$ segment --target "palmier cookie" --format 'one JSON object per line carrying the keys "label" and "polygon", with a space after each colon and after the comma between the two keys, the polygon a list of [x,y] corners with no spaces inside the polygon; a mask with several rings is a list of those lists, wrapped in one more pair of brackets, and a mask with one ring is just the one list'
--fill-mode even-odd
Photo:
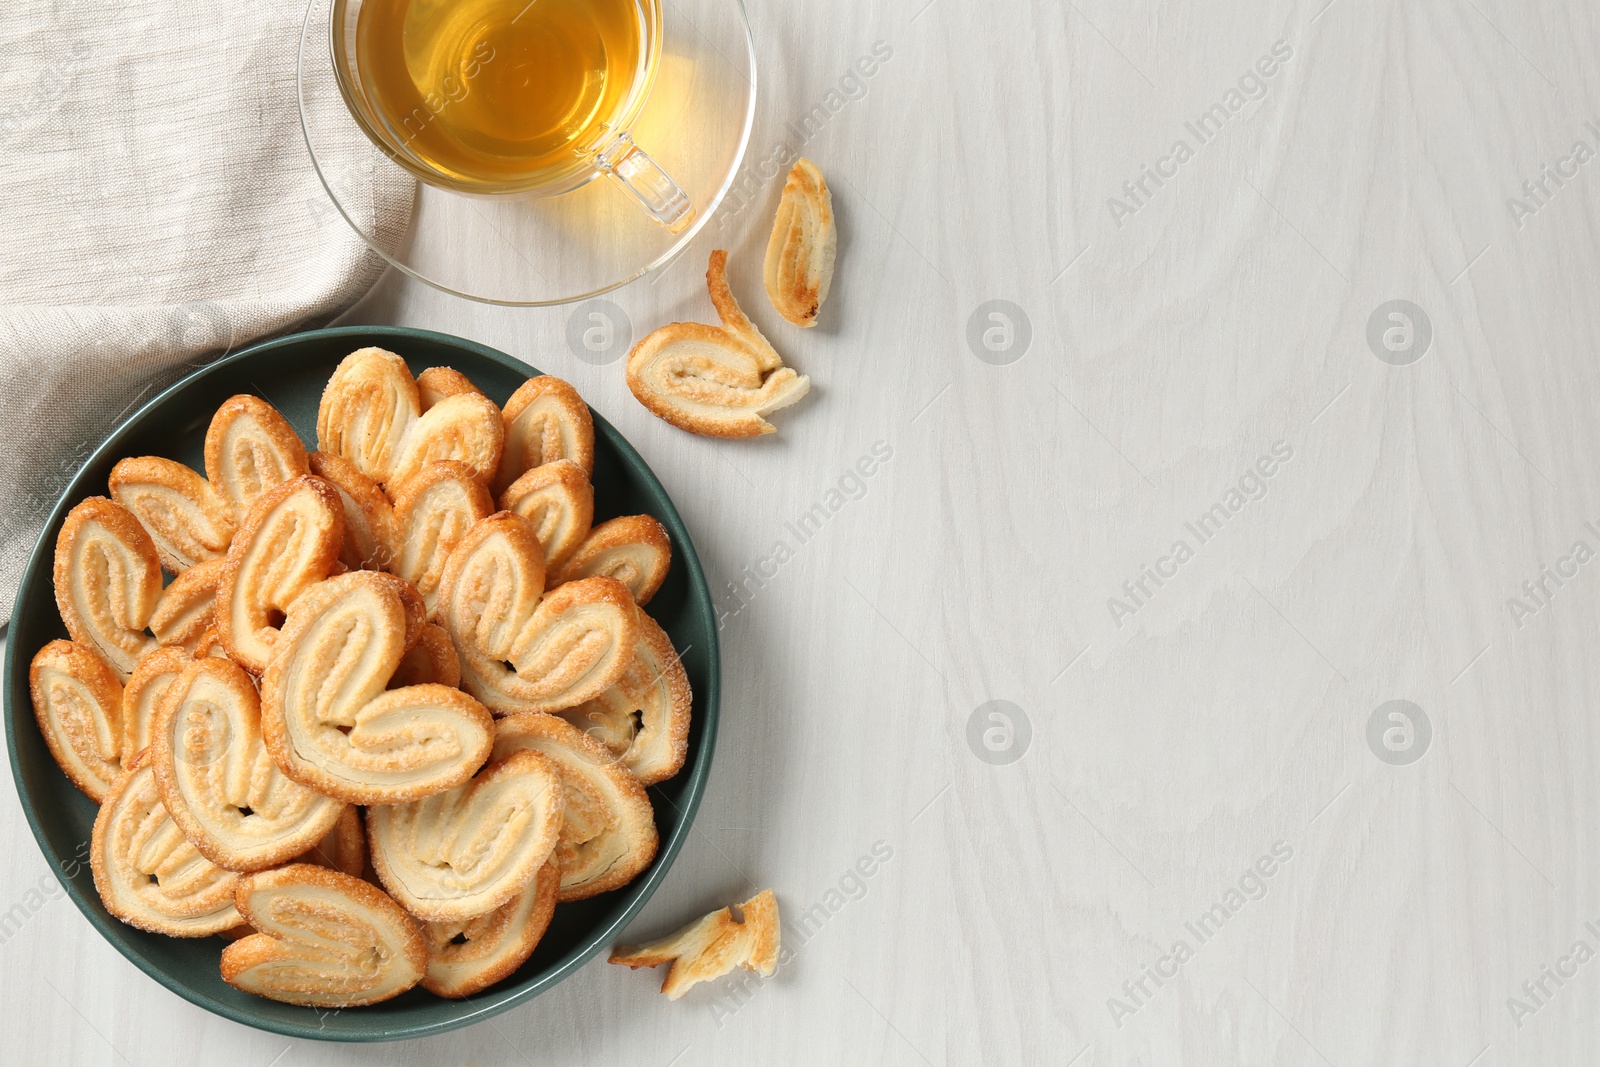
{"label": "palmier cookie", "polygon": [[196,657],[181,646],[165,646],[152,651],[142,658],[122,692],[121,711],[121,751],[129,756],[149,746],[154,721],[162,700],[172,685]]}
{"label": "palmier cookie", "polygon": [[441,997],[460,998],[471,996],[513,974],[531,955],[548,927],[558,899],[560,867],[553,857],[541,867],[533,882],[502,906],[487,914],[460,921],[422,923],[422,933],[428,954],[427,974],[421,987]]}
{"label": "palmier cookie", "polygon": [[486,481],[494,477],[499,465],[505,430],[499,409],[479,392],[461,392],[440,398],[424,413],[417,384],[402,357],[378,348],[364,348],[349,355],[338,365],[325,388],[318,410],[318,450],[344,457],[369,478],[391,490],[430,463],[453,460],[468,464],[476,478]]}
{"label": "palmier cookie", "polygon": [[547,587],[554,587],[569,581],[595,576],[607,576],[617,579],[627,586],[640,606],[647,604],[665,580],[671,561],[671,542],[666,530],[659,521],[648,515],[632,515],[612,519],[594,528],[563,565],[554,574],[547,577]]}
{"label": "palmier cookie", "polygon": [[387,570],[415,584],[431,614],[437,605],[439,580],[449,553],[475,522],[495,512],[493,498],[467,465],[454,462],[431,463],[394,489],[393,541]]}
{"label": "palmier cookie", "polygon": [[54,758],[74,785],[98,803],[104,800],[122,769],[123,743],[123,686],[116,673],[87,646],[61,639],[47,643],[32,659],[29,672],[30,693],[39,727]]}
{"label": "palmier cookie", "polygon": [[496,721],[495,760],[528,748],[549,758],[559,767],[565,798],[562,827],[555,854],[563,870],[559,898],[563,902],[579,900],[622,887],[647,868],[656,853],[658,838],[653,811],[643,785],[599,743],[565,721],[550,715],[525,712]]}
{"label": "palmier cookie", "polygon": [[343,542],[343,509],[337,493],[327,482],[308,474],[285,483],[263,495],[247,514],[229,548],[217,591],[214,613],[219,638],[235,661],[256,674],[265,669],[278,639],[278,623],[291,603],[309,588],[324,578],[335,568]]}
{"label": "palmier cookie", "polygon": [[461,663],[463,687],[497,713],[563,710],[597,696],[622,676],[639,633],[632,597],[626,587],[612,578],[599,577],[570,582],[546,595],[543,551],[528,521],[503,511],[476,523],[453,549],[443,573],[437,617],[450,634]]}
{"label": "palmier cookie", "polygon": [[453,368],[440,366],[426,369],[416,377],[420,408],[424,413],[448,397],[466,393],[482,393],[465,375]]}
{"label": "palmier cookie", "polygon": [[161,456],[125,457],[115,465],[107,479],[112,498],[133,513],[156,546],[162,566],[176,575],[197,563],[222,557],[237,527],[228,505],[217,495],[206,478],[185,465]]}
{"label": "palmier cookie", "polygon": [[188,839],[214,864],[237,871],[259,871],[295,858],[319,842],[347,808],[344,802],[318,794],[284,776],[267,752],[261,736],[258,696],[253,682],[242,668],[225,659],[210,657],[191,661],[166,691],[151,729],[150,762],[166,809]]}
{"label": "palmier cookie", "polygon": [[56,539],[53,573],[55,597],[62,618],[73,640],[93,650],[124,680],[128,678],[139,659],[157,643],[145,630],[162,592],[160,564],[154,544],[137,520],[123,507],[103,497],[89,497],[70,510]]}
{"label": "palmier cookie", "polygon": [[499,468],[494,480],[495,493],[502,493],[521,475],[544,464],[563,459],[574,462],[589,476],[594,470],[594,433],[591,413],[587,405],[569,383],[554,376],[542,375],[526,380],[509,398],[503,410],[504,435],[505,443]]}
{"label": "palmier cookie", "polygon": [[227,503],[236,522],[241,522],[260,496],[292,478],[308,473],[307,452],[301,440],[287,420],[268,402],[251,394],[238,394],[222,403],[209,424],[204,446],[204,460],[209,483]]}
{"label": "palmier cookie", "polygon": [[809,379],[782,365],[781,358],[741,310],[726,282],[726,250],[715,250],[711,255],[707,278],[709,292],[723,326],[678,322],[659,328],[640,340],[628,355],[626,377],[630,390],[647,409],[667,422],[692,433],[725,438],[742,438],[772,433],[776,429],[763,417],[799,401],[809,390]]}
{"label": "palmier cookie", "polygon": [[360,879],[311,864],[295,864],[239,878],[236,894],[238,913],[259,932],[228,945],[221,954],[222,979],[240,990],[289,1004],[334,1008],[354,1007],[385,1001],[414,987],[426,973],[427,953],[417,922],[378,888]]}
{"label": "palmier cookie", "polygon": [[91,842],[91,864],[95,885],[108,911],[123,921],[138,928],[175,937],[203,937],[238,927],[242,919],[235,907],[234,890],[240,875],[212,864],[185,837],[164,806],[145,752],[134,756],[112,787],[95,820]]}
{"label": "palmier cookie", "polygon": [[226,566],[225,559],[215,559],[192,566],[175,577],[165,588],[149,621],[149,628],[161,645],[178,645],[195,654],[202,652],[209,635],[214,629],[214,606],[216,590]]}
{"label": "palmier cookie", "polygon": [[290,425],[271,405],[257,397],[241,394],[228,399],[217,409],[207,430],[204,453],[206,477],[175,461],[159,457],[129,457],[119,462],[108,477],[112,496],[135,515],[152,538],[167,569],[177,574],[200,562],[221,557],[249,508],[262,493],[308,470],[305,448]]}
{"label": "palmier cookie", "polygon": [[261,680],[263,737],[283,773],[324,795],[362,804],[397,804],[451,789],[467,781],[484,762],[492,745],[492,717],[481,704],[460,690],[436,683],[385,689],[409,646],[420,640],[424,624],[420,597],[404,580],[378,572],[354,570],[317,584],[291,605],[273,658]]}
{"label": "palmier cookie", "polygon": [[371,807],[367,817],[370,857],[384,888],[412,915],[427,921],[461,921],[493,911],[522,891],[551,856],[562,826],[564,799],[560,773],[552,762],[534,751],[517,751],[490,763],[471,781],[452,790],[408,803]]}
{"label": "palmier cookie", "polygon": [[555,572],[578,548],[589,534],[594,514],[594,494],[589,475],[578,463],[559,458],[530,469],[515,480],[499,497],[500,509],[518,514],[530,522],[544,550],[547,574]]}
{"label": "palmier cookie", "polygon": [[647,786],[674,776],[685,761],[691,713],[692,696],[687,676],[670,638],[652,618],[639,610],[640,635],[631,663],[620,679],[597,698],[557,714],[598,741]]}
{"label": "palmier cookie", "polygon": [[384,570],[391,562],[394,537],[394,520],[392,503],[379,485],[341,456],[314,451],[309,457],[311,472],[331,484],[339,494],[344,518],[344,539],[339,559],[349,569],[375,568]]}

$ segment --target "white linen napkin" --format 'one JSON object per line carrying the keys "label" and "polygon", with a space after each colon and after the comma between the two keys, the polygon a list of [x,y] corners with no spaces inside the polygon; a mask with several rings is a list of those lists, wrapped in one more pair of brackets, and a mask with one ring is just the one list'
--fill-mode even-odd
{"label": "white linen napkin", "polygon": [[[55,499],[85,457],[127,415],[175,379],[232,348],[334,316],[368,290],[386,265],[335,211],[306,154],[297,105],[297,58],[305,7],[302,0],[20,0],[0,15],[0,303],[0,625],[9,620],[22,568]],[[389,249],[396,248],[408,224],[416,186],[371,166],[379,150],[363,143],[335,162],[336,174],[373,174],[372,183],[348,183],[340,192]]]}

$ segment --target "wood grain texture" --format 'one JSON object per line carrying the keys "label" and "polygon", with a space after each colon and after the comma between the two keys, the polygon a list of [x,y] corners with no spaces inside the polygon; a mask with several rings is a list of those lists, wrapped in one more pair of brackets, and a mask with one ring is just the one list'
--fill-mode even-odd
{"label": "wood grain texture", "polygon": [[[760,296],[760,264],[782,171],[654,280],[612,294],[638,336],[664,321],[711,318],[701,278],[711,248],[731,249],[734,293],[813,393],[754,443],[701,441],[653,419],[627,392],[620,361],[596,367],[567,347],[567,310],[519,311],[471,305],[391,275],[343,321],[405,323],[467,335],[567,378],[641,450],[679,504],[725,609],[723,729],[712,783],[689,845],[629,937],[649,937],[768,885],[778,892],[794,957],[771,982],[665,1001],[652,978],[596,962],[532,1005],[454,1035],[397,1047],[338,1048],[253,1034],[174,999],[116,955],[58,895],[33,909],[28,894],[50,880],[13,799],[5,804],[0,904],[35,912],[2,945],[6,1062],[321,1064],[545,1063],[714,1064],[1579,1064],[1595,1060],[1600,962],[1586,962],[1538,1003],[1521,988],[1583,941],[1600,953],[1600,876],[1595,833],[1600,562],[1581,567],[1538,610],[1515,617],[1507,602],[1600,529],[1600,313],[1600,162],[1588,162],[1519,221],[1506,201],[1581,140],[1600,149],[1594,6],[1477,0],[932,4],[802,0],[753,8],[764,92],[751,156],[757,165],[786,139],[828,175],[840,228],[838,271],[816,330],[787,327]],[[1406,367],[1380,361],[1367,344],[1368,318],[1394,299],[1414,301],[1432,324],[1430,349]],[[1400,698],[1424,709],[1433,735],[1420,761],[1392,766],[1368,747],[1374,709]],[[1032,330],[1020,360],[992,366],[968,345],[970,317],[991,299],[1015,303]],[[969,745],[969,719],[995,699],[1020,707],[1032,736],[1015,763],[984,762],[983,719]],[[1291,54],[1204,143],[1187,129],[1281,41]],[[1122,591],[1182,539],[1190,557],[1137,605]],[[1183,139],[1193,154],[1133,204],[1122,189]],[[833,490],[843,503],[803,542],[787,526]],[[1292,453],[1228,510],[1229,494],[1280,441]],[[803,145],[790,126],[832,93],[839,106]],[[771,573],[741,607],[729,585],[758,564]],[[1222,501],[1226,517],[1204,543],[1185,526]],[[1221,903],[1227,920],[1204,940],[1187,926]],[[858,482],[849,472],[878,443],[892,454]],[[878,41],[892,56],[853,77]]]}

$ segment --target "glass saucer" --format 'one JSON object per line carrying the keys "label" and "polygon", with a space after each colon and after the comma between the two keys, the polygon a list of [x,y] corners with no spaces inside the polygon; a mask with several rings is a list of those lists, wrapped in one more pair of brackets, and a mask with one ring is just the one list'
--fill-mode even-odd
{"label": "glass saucer", "polygon": [[[673,259],[710,221],[732,186],[747,148],[754,119],[756,84],[753,40],[742,0],[664,0],[661,58],[650,97],[630,130],[634,140],[676,180],[696,208],[695,221],[676,235],[653,220],[611,182],[592,180],[576,190],[554,196],[472,196],[419,183],[409,231],[398,244],[376,224],[362,194],[373,181],[410,179],[410,174],[384,154],[371,152],[372,143],[348,111],[336,83],[331,44],[331,0],[310,0],[299,47],[298,90],[301,122],[311,160],[334,207],[374,250],[403,272],[441,290],[482,302],[518,306],[560,305],[597,296],[642,277]],[[394,172],[375,176],[373,167]]]}

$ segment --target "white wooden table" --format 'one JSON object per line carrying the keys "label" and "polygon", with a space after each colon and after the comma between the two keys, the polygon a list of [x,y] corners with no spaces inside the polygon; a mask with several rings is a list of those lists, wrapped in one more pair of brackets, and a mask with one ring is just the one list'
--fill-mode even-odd
{"label": "white wooden table", "polygon": [[[647,937],[766,885],[777,889],[797,957],[770,982],[661,998],[653,977],[594,962],[552,992],[489,1023],[421,1043],[365,1048],[283,1040],[205,1014],[136,972],[58,895],[32,902],[51,877],[11,796],[0,802],[0,914],[20,902],[31,917],[1,944],[0,1062],[23,1064],[958,1064],[1583,1064],[1600,1057],[1600,863],[1597,859],[1600,553],[1600,299],[1600,93],[1594,73],[1600,9],[1574,0],[1533,6],[1502,0],[1204,0],[977,4],[803,0],[753,9],[764,81],[753,160],[787,140],[829,175],[840,225],[840,267],[819,330],[788,328],[760,295],[759,265],[778,183],[651,283],[614,294],[635,330],[711,314],[700,277],[711,247],[732,249],[735,293],[814,391],[755,444],[696,440],[652,418],[626,391],[620,363],[593,366],[566,346],[567,313],[479,307],[390,276],[342,321],[403,323],[468,335],[568,378],[641,449],[679,504],[722,603],[725,703],[714,774],[691,841],[631,933]],[[788,124],[821,104],[829,117],[802,146]],[[827,518],[803,541],[790,525],[820,502]],[[764,575],[742,605],[730,589],[749,569]]]}

